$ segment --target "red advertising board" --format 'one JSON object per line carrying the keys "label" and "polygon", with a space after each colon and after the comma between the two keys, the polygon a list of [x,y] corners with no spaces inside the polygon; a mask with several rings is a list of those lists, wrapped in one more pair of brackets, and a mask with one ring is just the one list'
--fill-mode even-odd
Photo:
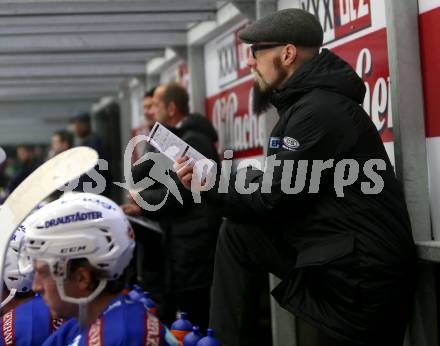
{"label": "red advertising board", "polygon": [[421,14],[419,17],[419,31],[423,81],[425,112],[426,133],[427,137],[440,137],[440,78],[440,42],[439,38],[440,28],[440,6],[434,9]]}
{"label": "red advertising board", "polygon": [[384,28],[366,35],[359,39],[353,40],[347,43],[334,48],[331,50],[350,64],[363,79],[366,87],[366,93],[363,105],[364,108],[369,115],[381,135],[383,141],[388,142],[393,141],[391,99],[387,46],[386,29]]}
{"label": "red advertising board", "polygon": [[333,2],[334,8],[335,39],[336,40],[370,26],[371,22],[370,0],[340,0]]}
{"label": "red advertising board", "polygon": [[219,134],[218,151],[222,155],[226,149],[234,150],[234,158],[240,158],[263,155],[263,132],[262,118],[252,113],[252,89],[254,80],[250,73],[250,69],[247,65],[247,61],[250,54],[250,47],[239,40],[238,33],[246,24],[242,23],[229,32],[208,44],[205,48],[206,66],[208,96],[206,100],[207,115]]}
{"label": "red advertising board", "polygon": [[324,43],[329,43],[333,41],[341,39],[349,35],[371,26],[372,24],[370,0],[301,0],[301,4],[302,8],[316,16],[320,21],[324,31]]}
{"label": "red advertising board", "polygon": [[[384,8],[382,1],[358,0],[301,0],[301,6],[319,19],[324,30],[324,42],[333,51],[347,61],[363,79],[366,87],[366,94],[363,106],[376,126],[392,157],[393,126],[391,104],[390,86]],[[219,150],[221,154],[224,149],[233,149],[237,158],[262,154],[265,143],[259,139],[266,137],[259,133],[264,130],[259,118],[251,113],[251,104],[253,79],[249,75],[250,71],[246,64],[250,48],[239,41],[237,33],[243,26],[243,24],[205,46],[205,54],[207,62],[206,74],[213,76],[218,70],[218,77],[207,81],[207,113],[219,133]],[[213,63],[210,59],[218,61]]]}
{"label": "red advertising board", "polygon": [[425,125],[427,139],[426,146],[428,157],[429,194],[431,206],[431,214],[434,239],[439,241],[440,237],[440,215],[438,211],[440,210],[440,103],[440,48],[438,35],[440,31],[440,0],[419,0],[419,26],[420,48],[423,82]]}
{"label": "red advertising board", "polygon": [[221,154],[227,149],[232,149],[234,152],[234,158],[240,158],[261,155],[263,154],[263,147],[260,139],[262,127],[260,117],[251,112],[253,78],[248,80],[224,91],[207,99],[208,117],[219,133],[218,149]]}

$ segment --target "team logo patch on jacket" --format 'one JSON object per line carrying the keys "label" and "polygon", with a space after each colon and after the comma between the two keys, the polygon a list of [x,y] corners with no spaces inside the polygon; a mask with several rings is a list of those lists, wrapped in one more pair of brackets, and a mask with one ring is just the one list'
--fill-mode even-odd
{"label": "team logo patch on jacket", "polygon": [[283,138],[283,143],[282,147],[285,149],[289,150],[294,151],[298,148],[299,148],[300,144],[297,140],[291,137],[287,137],[287,136]]}

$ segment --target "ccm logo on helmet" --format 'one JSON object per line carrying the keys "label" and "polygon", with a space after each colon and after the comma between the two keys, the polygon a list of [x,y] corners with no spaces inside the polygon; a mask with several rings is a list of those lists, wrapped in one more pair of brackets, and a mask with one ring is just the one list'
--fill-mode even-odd
{"label": "ccm logo on helmet", "polygon": [[82,251],[85,251],[87,248],[87,246],[85,245],[81,246],[79,246],[67,248],[62,248],[60,251],[60,253],[64,254],[69,253],[74,253]]}
{"label": "ccm logo on helmet", "polygon": [[99,219],[102,218],[102,213],[97,211],[92,211],[90,212],[81,213],[77,212],[76,214],[67,215],[59,217],[58,218],[49,220],[45,222],[45,228],[49,228],[61,224],[66,224],[74,222],[82,221]]}

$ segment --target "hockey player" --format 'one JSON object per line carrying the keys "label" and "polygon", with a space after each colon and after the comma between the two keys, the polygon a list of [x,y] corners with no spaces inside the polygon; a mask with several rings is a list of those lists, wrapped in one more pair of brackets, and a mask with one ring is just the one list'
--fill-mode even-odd
{"label": "hockey player", "polygon": [[144,305],[130,300],[120,293],[124,286],[124,273],[132,257],[135,244],[133,231],[121,209],[110,200],[104,197],[86,193],[79,193],[64,197],[49,204],[36,212],[28,219],[29,229],[25,237],[24,253],[31,258],[35,272],[33,289],[41,295],[48,305],[52,313],[61,318],[74,318],[67,322],[43,344],[47,345],[103,345],[107,346],[118,345],[177,345],[175,340],[157,318],[149,313]]}
{"label": "hockey player", "polygon": [[31,290],[33,275],[33,271],[26,274],[21,274],[18,267],[18,260],[20,243],[25,233],[26,227],[23,223],[15,232],[11,239],[5,262],[3,298],[1,305],[1,324],[0,345],[14,345],[23,346],[40,345],[62,324],[62,320],[57,319],[52,317],[47,306],[39,295],[35,295]]}

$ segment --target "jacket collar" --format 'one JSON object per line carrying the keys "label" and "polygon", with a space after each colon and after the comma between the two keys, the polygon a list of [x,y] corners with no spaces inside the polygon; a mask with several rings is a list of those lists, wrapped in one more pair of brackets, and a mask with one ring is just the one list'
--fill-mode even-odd
{"label": "jacket collar", "polygon": [[312,72],[318,61],[326,57],[330,52],[326,49],[322,49],[321,53],[317,55],[307,62],[302,65],[291,77],[287,82],[285,87],[281,90],[274,92],[271,98],[271,103],[280,111],[284,108],[288,107],[294,103],[305,94],[313,88],[303,86],[304,82],[308,75]]}

